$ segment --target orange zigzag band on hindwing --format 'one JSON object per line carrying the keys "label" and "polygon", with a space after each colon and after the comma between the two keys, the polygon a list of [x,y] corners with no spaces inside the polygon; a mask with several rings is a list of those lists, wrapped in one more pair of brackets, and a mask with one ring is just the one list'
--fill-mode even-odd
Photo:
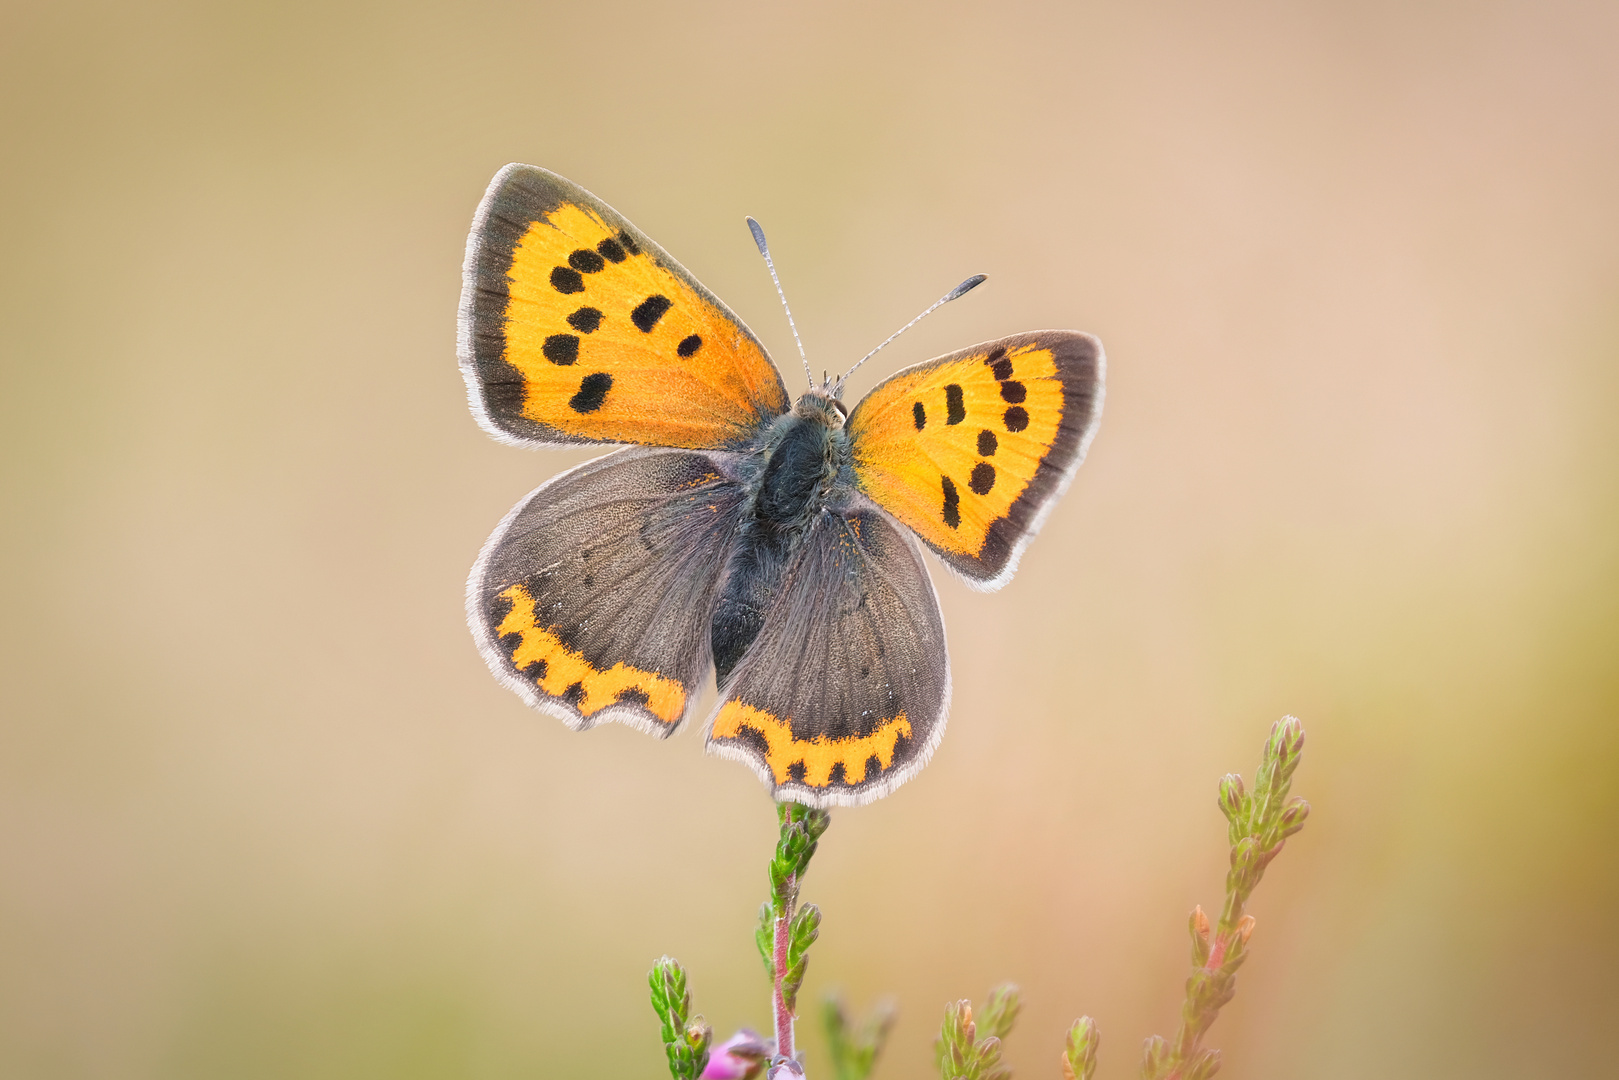
{"label": "orange zigzag band on hindwing", "polygon": [[769,746],[765,761],[778,784],[787,782],[792,765],[804,764],[804,783],[811,787],[827,787],[835,765],[842,764],[845,783],[853,785],[865,782],[868,760],[875,755],[883,771],[891,767],[898,738],[912,736],[911,724],[903,713],[884,721],[869,735],[839,739],[818,735],[810,740],[795,740],[788,723],[766,712],[736,701],[730,701],[722,708],[713,725],[712,736],[716,738],[737,738],[746,727],[761,735]]}
{"label": "orange zigzag band on hindwing", "polygon": [[507,653],[514,667],[522,674],[538,663],[543,666],[534,681],[541,693],[563,699],[576,684],[582,692],[574,705],[586,718],[619,700],[626,691],[637,691],[645,697],[644,708],[662,723],[672,725],[680,719],[686,702],[686,692],[679,682],[619,662],[604,671],[593,667],[582,655],[568,648],[555,633],[541,626],[535,621],[533,597],[523,585],[515,585],[498,594],[513,605],[495,631],[497,638],[518,634],[522,641]]}

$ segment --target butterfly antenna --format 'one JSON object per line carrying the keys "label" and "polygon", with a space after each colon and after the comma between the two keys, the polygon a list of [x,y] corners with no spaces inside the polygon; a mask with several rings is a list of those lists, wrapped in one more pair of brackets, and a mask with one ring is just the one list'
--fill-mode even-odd
{"label": "butterfly antenna", "polygon": [[834,389],[835,395],[841,396],[843,386],[856,369],[889,344],[938,308],[964,295],[987,279],[987,275],[979,274],[968,278],[938,300],[864,356],[839,378]]}
{"label": "butterfly antenna", "polygon": [[804,348],[800,339],[787,301],[772,260],[762,228],[756,220],[749,216],[746,220],[759,251],[766,263],[771,277],[780,298],[796,343],[805,367],[806,375],[812,389],[815,385]]}

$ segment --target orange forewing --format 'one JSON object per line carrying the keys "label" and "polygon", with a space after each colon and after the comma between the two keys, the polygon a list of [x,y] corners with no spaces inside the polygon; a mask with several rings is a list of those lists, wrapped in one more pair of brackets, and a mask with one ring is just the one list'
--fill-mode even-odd
{"label": "orange forewing", "polygon": [[609,207],[560,177],[529,166],[508,166],[490,187],[470,241],[463,301],[463,368],[485,424],[501,436],[540,442],[603,441],[691,448],[735,447],[747,443],[767,421],[789,405],[778,373],[749,330],[696,280]]}
{"label": "orange forewing", "polygon": [[1078,464],[1100,412],[1103,359],[1098,341],[1089,335],[1068,331],[1048,331],[991,342],[901,371],[864,398],[848,419],[857,483],[863,492],[912,530],[953,567],[981,583],[996,587],[1010,575],[1022,545],[1038,526],[1042,510],[1057,495]]}

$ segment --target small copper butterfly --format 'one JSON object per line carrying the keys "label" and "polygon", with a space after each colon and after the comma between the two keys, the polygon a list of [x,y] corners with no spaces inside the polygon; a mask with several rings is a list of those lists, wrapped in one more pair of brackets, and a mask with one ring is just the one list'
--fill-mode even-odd
{"label": "small copper butterfly", "polygon": [[[942,617],[918,539],[973,588],[995,590],[1010,580],[1022,550],[1077,470],[1097,426],[1103,399],[1104,353],[1096,337],[1073,331],[1038,331],[987,342],[899,371],[848,411],[840,399],[844,377],[811,385],[794,403],[758,338],[720,300],[620,214],[575,184],[537,167],[512,163],[497,173],[478,208],[467,246],[459,319],[458,356],[476,419],[495,438],[515,445],[630,444],[561,474],[532,491],[501,521],[476,561],[466,590],[470,627],[492,672],[526,701],[580,731],[611,720],[667,737],[688,721],[711,667],[720,697],[706,728],[709,750],[750,765],[778,798],[819,806],[858,804],[883,796],[922,769],[943,735],[951,684]],[[982,281],[974,277],[939,303]]]}

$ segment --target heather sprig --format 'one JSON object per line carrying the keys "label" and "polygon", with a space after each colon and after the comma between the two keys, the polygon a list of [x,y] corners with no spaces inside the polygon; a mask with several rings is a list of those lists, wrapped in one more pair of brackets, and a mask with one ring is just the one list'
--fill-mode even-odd
{"label": "heather sprig", "polygon": [[1074,1022],[1068,1032],[1061,1062],[1064,1080],[1092,1080],[1096,1067],[1096,1060],[1100,1039],[1096,1024],[1089,1016],[1083,1016]]}
{"label": "heather sprig", "polygon": [[1247,902],[1287,838],[1301,830],[1311,809],[1306,801],[1288,793],[1301,756],[1305,736],[1299,720],[1288,716],[1274,725],[1266,742],[1252,792],[1247,791],[1240,774],[1229,774],[1220,782],[1219,806],[1229,822],[1230,858],[1225,899],[1218,924],[1214,928],[1200,906],[1194,908],[1189,920],[1193,972],[1188,979],[1179,1027],[1172,1041],[1154,1035],[1145,1042],[1141,1072],[1143,1080],[1208,1080],[1221,1068],[1219,1051],[1202,1048],[1202,1039],[1224,1005],[1235,995],[1235,973],[1245,960],[1255,921],[1246,911]]}
{"label": "heather sprig", "polygon": [[662,1035],[671,1076],[675,1080],[699,1080],[708,1064],[713,1028],[700,1016],[690,1016],[691,1003],[685,970],[675,959],[665,956],[656,961],[649,975],[652,1004],[662,1023]]}
{"label": "heather sprig", "polygon": [[941,1080],[1010,1080],[1011,1070],[1001,1059],[1001,1043],[1013,1028],[1022,1005],[1017,986],[1007,984],[994,989],[976,1019],[970,1000],[960,1000],[947,1005],[940,1034],[935,1044],[936,1062]]}
{"label": "heather sprig", "polygon": [[[1221,1067],[1220,1053],[1201,1044],[1222,1007],[1235,995],[1235,973],[1244,961],[1255,923],[1245,908],[1271,862],[1309,817],[1310,805],[1289,792],[1301,755],[1305,733],[1297,720],[1288,716],[1271,728],[1251,793],[1238,774],[1228,774],[1219,784],[1219,805],[1229,824],[1230,863],[1221,915],[1214,925],[1199,905],[1188,919],[1193,966],[1175,1038],[1150,1037],[1144,1045],[1141,1070],[1144,1080],[1210,1080]],[[673,1080],[749,1080],[768,1067],[767,1080],[804,1077],[804,1062],[794,1047],[794,1020],[810,947],[818,937],[822,915],[815,905],[798,903],[802,879],[830,820],[828,812],[786,802],[778,805],[779,837],[769,866],[770,898],[761,906],[755,939],[772,985],[776,1041],[770,1043],[745,1029],[711,1054],[712,1030],[700,1016],[691,1016],[685,971],[668,956],[657,961],[649,979]],[[1002,1042],[1015,1025],[1022,1003],[1016,986],[998,986],[977,1011],[967,999],[948,1004],[934,1050],[940,1080],[1010,1080],[1011,1070],[1002,1057]],[[869,1080],[895,1017],[891,1005],[881,1004],[856,1027],[839,1001],[830,997],[823,1010],[833,1080]],[[1082,1016],[1069,1028],[1060,1060],[1063,1080],[1094,1080],[1100,1036],[1095,1021]]]}
{"label": "heather sprig", "polygon": [[755,940],[772,982],[777,1061],[796,1061],[793,1024],[796,1016],[797,997],[807,968],[807,951],[818,936],[822,915],[814,904],[797,905],[801,883],[820,840],[830,823],[830,812],[784,801],[777,806],[779,827],[778,842],[768,870],[771,890],[770,899],[761,906]]}
{"label": "heather sprig", "polygon": [[868,1080],[896,1018],[896,1013],[891,1003],[882,1001],[857,1025],[851,1023],[840,999],[835,995],[828,995],[823,1006],[823,1022],[835,1080]]}

